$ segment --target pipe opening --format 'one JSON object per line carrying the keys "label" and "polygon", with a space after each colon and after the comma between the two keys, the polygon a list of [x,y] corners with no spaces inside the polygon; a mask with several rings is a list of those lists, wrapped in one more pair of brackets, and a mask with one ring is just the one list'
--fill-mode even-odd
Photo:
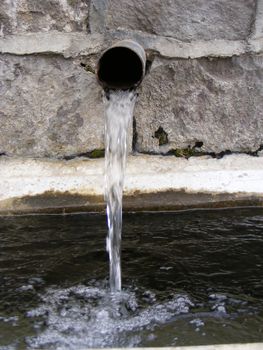
{"label": "pipe opening", "polygon": [[124,89],[122,90],[133,88],[139,85],[143,78],[144,74],[144,64],[138,54],[131,49],[124,47],[112,47],[102,55],[99,62],[98,69],[98,79],[101,84],[104,88],[117,89]]}

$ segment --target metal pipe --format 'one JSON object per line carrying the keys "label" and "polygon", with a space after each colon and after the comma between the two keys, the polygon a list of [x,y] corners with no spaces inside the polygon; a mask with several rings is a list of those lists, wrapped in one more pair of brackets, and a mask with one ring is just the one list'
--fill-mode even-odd
{"label": "metal pipe", "polygon": [[101,56],[98,62],[97,69],[97,79],[104,89],[114,89],[125,90],[135,88],[140,84],[144,77],[146,66],[146,55],[142,46],[136,42],[131,40],[124,40],[116,43],[105,51]]}

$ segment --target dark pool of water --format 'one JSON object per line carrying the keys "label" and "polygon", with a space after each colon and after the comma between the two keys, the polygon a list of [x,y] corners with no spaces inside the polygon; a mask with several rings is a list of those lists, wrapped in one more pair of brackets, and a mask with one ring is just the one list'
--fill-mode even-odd
{"label": "dark pool of water", "polygon": [[124,214],[124,220],[122,253],[123,293],[110,295],[108,288],[108,258],[105,251],[106,219],[104,215],[94,215],[0,217],[1,252],[0,262],[0,349],[23,349],[27,348],[74,349],[87,347],[200,345],[205,344],[263,341],[263,209],[241,209],[217,211],[197,211],[177,213]]}

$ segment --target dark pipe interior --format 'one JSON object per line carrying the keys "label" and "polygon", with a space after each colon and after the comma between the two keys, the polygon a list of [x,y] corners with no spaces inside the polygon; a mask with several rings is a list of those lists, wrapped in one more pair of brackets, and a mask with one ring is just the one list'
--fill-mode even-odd
{"label": "dark pipe interior", "polygon": [[139,56],[135,52],[128,48],[122,47],[114,47],[105,52],[99,61],[98,78],[104,87],[107,87],[113,89],[128,89],[133,87],[139,84],[143,77],[143,64]]}

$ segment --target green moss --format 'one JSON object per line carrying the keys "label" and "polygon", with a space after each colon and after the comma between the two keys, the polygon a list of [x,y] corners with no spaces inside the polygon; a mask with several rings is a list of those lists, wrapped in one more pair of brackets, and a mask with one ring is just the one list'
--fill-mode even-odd
{"label": "green moss", "polygon": [[188,148],[178,149],[174,149],[169,151],[169,154],[173,155],[177,157],[182,157],[187,159],[193,156],[199,156],[203,155],[203,153],[199,151],[198,151],[193,147],[186,147]]}
{"label": "green moss", "polygon": [[94,149],[93,151],[89,152],[89,156],[88,154],[89,158],[95,159],[93,158],[103,158],[105,155],[105,149]]}
{"label": "green moss", "polygon": [[90,72],[94,74],[97,72],[95,70],[91,65],[87,64],[86,64],[84,69],[88,72]]}
{"label": "green moss", "polygon": [[168,139],[168,135],[164,130],[162,127],[159,127],[157,131],[155,132],[154,137],[158,139],[159,141],[159,146],[161,146],[167,144],[168,144],[169,140]]}

